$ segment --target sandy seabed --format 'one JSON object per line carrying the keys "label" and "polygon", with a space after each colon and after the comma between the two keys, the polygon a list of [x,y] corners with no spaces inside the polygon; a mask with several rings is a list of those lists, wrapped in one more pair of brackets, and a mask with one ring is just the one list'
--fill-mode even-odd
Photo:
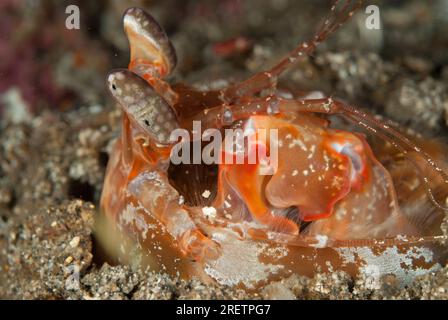
{"label": "sandy seabed", "polygon": [[[196,280],[187,281],[130,266],[108,264],[99,256],[93,231],[109,151],[120,130],[120,112],[105,92],[104,79],[108,69],[127,66],[127,45],[121,26],[121,14],[128,6],[140,6],[147,9],[164,25],[178,53],[179,65],[171,80],[210,86],[220,81],[239,79],[278,59],[298,42],[312,35],[320,17],[326,13],[330,2],[280,0],[170,1],[108,1],[81,5],[82,23],[80,30],[69,32],[64,27],[64,2],[48,1],[35,11],[26,4],[6,1],[0,16],[4,28],[15,30],[11,38],[0,37],[0,91],[2,116],[0,122],[0,298],[24,299],[250,299],[266,298],[337,299],[448,299],[448,267],[418,278],[409,286],[401,288],[393,277],[385,276],[378,287],[372,289],[365,278],[353,278],[344,273],[318,274],[313,278],[294,276],[268,285],[256,294],[225,286],[204,284]],[[392,6],[385,1],[377,1],[384,22],[380,31],[368,31],[362,26],[365,16],[362,11],[318,50],[314,56],[299,64],[281,80],[285,86],[329,93],[363,106],[372,112],[387,116],[402,125],[425,135],[446,141],[448,112],[448,3],[441,0],[428,3],[421,1],[398,1]],[[252,44],[248,50],[229,57],[222,57],[213,45],[238,35],[245,35]],[[75,265],[79,277],[73,278]]]}

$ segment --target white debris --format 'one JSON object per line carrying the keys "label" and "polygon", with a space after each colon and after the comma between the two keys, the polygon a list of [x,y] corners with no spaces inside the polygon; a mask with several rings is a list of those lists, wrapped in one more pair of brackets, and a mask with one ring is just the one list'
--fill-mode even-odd
{"label": "white debris", "polygon": [[80,242],[80,238],[79,236],[75,236],[70,242],[71,243],[69,243],[72,248],[76,248],[79,244]]}
{"label": "white debris", "polygon": [[312,246],[316,248],[325,248],[327,245],[328,237],[325,235],[316,234],[315,238],[318,242]]}
{"label": "white debris", "polygon": [[203,197],[207,199],[210,197],[211,193],[209,190],[205,190],[202,194],[202,198]]}
{"label": "white debris", "polygon": [[206,218],[213,220],[215,218],[216,218],[217,211],[216,210],[214,207],[203,207],[202,210],[203,213]]}

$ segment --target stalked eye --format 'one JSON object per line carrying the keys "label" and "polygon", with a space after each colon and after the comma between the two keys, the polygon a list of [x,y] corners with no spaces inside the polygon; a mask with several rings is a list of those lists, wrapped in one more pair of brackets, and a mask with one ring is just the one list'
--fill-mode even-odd
{"label": "stalked eye", "polygon": [[118,102],[129,117],[156,142],[160,144],[169,144],[169,138],[172,131],[179,127],[174,112],[164,99],[158,95],[148,83],[143,79],[129,70],[123,69],[111,71],[108,77],[108,81],[111,94]]}
{"label": "stalked eye", "polygon": [[162,27],[158,23],[151,15],[138,8],[130,8],[125,12],[123,20],[125,31],[129,41],[131,54],[131,62],[139,60],[143,63],[150,63],[160,67],[160,72],[162,77],[171,73],[177,64],[177,58],[174,48]]}
{"label": "stalked eye", "polygon": [[[343,290],[353,298],[359,291],[362,295],[382,296],[391,290],[402,294],[405,287],[420,285],[412,281],[418,276],[434,272],[447,264],[448,175],[447,146],[425,139],[385,121],[331,95],[329,98],[315,92],[307,95],[290,69],[296,61],[304,61],[315,51],[315,48],[362,7],[363,0],[334,0],[330,11],[316,34],[300,44],[276,64],[228,87],[211,85],[207,89],[180,83],[173,86],[165,78],[176,66],[176,53],[161,26],[141,9],[130,9],[124,14],[124,27],[132,50],[128,70],[115,70],[108,76],[108,90],[123,108],[121,138],[113,144],[101,198],[101,210],[113,227],[97,237],[121,261],[170,274],[178,279],[198,279],[208,285],[215,281],[230,288],[260,291],[259,298],[268,292],[278,292],[289,299],[299,280],[301,286],[313,296],[322,296],[322,290],[314,290],[316,280],[336,280],[346,287],[356,283],[356,290]],[[196,78],[197,83],[214,77],[214,71],[207,69],[197,70],[184,78]],[[312,68],[313,83],[333,69],[334,65]],[[362,90],[364,101],[379,101],[377,92],[371,98],[372,90]],[[309,74],[308,63],[298,65],[296,71]],[[199,70],[212,72],[202,80],[197,77]],[[350,65],[361,69],[363,60],[356,59]],[[291,73],[280,82],[279,77],[289,69]],[[349,121],[337,121],[338,115]],[[238,49],[233,41],[230,50]],[[323,90],[329,89],[325,80]]]}

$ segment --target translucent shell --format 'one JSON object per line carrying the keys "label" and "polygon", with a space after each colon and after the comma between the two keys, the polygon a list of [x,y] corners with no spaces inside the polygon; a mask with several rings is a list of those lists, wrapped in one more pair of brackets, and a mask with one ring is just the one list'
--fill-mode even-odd
{"label": "translucent shell", "polygon": [[171,73],[174,69],[177,63],[177,59],[175,51],[171,43],[164,30],[154,18],[143,10],[139,8],[130,8],[125,13],[123,18],[124,28],[129,40],[131,56],[131,64],[147,65],[150,64],[157,67],[159,72],[159,76],[163,77]]}
{"label": "translucent shell", "polygon": [[[390,237],[406,231],[406,223],[400,215],[391,177],[387,171],[375,158],[369,146],[363,137],[347,132],[328,128],[325,122],[310,115],[303,114],[294,119],[285,120],[267,116],[253,116],[247,122],[251,128],[278,129],[278,139],[274,148],[278,148],[278,171],[271,176],[260,176],[255,165],[245,164],[221,165],[218,191],[231,190],[237,193],[246,205],[253,218],[279,232],[298,234],[298,229],[282,218],[280,209],[286,210],[292,207],[297,209],[296,216],[288,215],[288,219],[296,223],[314,222],[303,232],[308,235],[324,234],[328,237],[340,240],[351,239],[361,239]],[[219,199],[224,199],[229,195],[221,194]],[[274,147],[271,142],[267,149]],[[222,207],[218,202],[215,206]]]}
{"label": "translucent shell", "polygon": [[[135,261],[131,253],[138,247],[140,263],[165,272],[187,278],[198,277],[205,281],[217,281],[223,284],[243,286],[248,289],[255,289],[270,281],[294,274],[312,276],[317,272],[345,271],[353,275],[372,272],[377,277],[387,274],[394,274],[403,285],[413,280],[415,276],[436,270],[443,264],[447,256],[446,247],[439,245],[437,241],[442,235],[439,228],[440,220],[427,219],[427,215],[419,216],[421,220],[412,221],[416,210],[428,210],[428,200],[421,200],[425,193],[420,187],[407,194],[410,204],[398,209],[389,176],[383,167],[368,166],[370,172],[369,183],[336,203],[330,216],[309,222],[302,221],[298,210],[276,208],[273,213],[297,225],[298,234],[287,233],[282,227],[273,228],[262,220],[258,223],[248,209],[252,199],[245,200],[232,188],[219,190],[217,172],[206,166],[183,166],[166,170],[160,159],[167,159],[168,153],[158,152],[159,160],[152,162],[146,156],[138,139],[120,139],[114,147],[108,167],[102,198],[102,209],[110,221],[114,221],[115,235],[122,239],[116,247],[126,248],[119,254],[124,261]],[[130,121],[124,120],[124,132],[137,131]],[[372,198],[367,195],[375,188],[385,193]],[[220,207],[216,195],[225,190],[225,198]],[[393,178],[403,179],[403,171],[395,169]],[[132,149],[130,162],[125,159],[128,149]],[[291,153],[292,160],[300,159],[300,153]],[[292,193],[286,185],[283,195]],[[206,190],[210,191],[210,197],[203,196]],[[130,247],[122,247],[130,239]],[[204,244],[209,253],[202,253]]]}
{"label": "translucent shell", "polygon": [[[278,75],[292,63],[290,58],[308,53],[354,13],[350,1],[346,1],[339,11],[333,7],[329,19],[312,42],[302,44],[270,71],[258,74],[248,80],[218,92],[201,92],[184,85],[172,87],[161,79],[172,71],[176,62],[174,51],[165,33],[150,15],[139,9],[129,9],[124,16],[124,25],[131,45],[131,62],[128,70],[112,70],[107,80],[109,91],[123,110],[123,122],[121,134],[111,152],[100,205],[112,228],[106,232],[120,241],[112,246],[109,235],[108,247],[121,248],[117,254],[124,260],[135,260],[135,250],[141,264],[173,274],[255,289],[269,281],[294,274],[311,276],[318,272],[346,271],[353,275],[364,273],[378,278],[393,273],[404,284],[409,283],[415,276],[436,270],[447,260],[447,248],[437,242],[446,238],[440,228],[444,213],[441,206],[433,206],[428,196],[447,199],[445,148],[440,144],[405,136],[365,113],[332,98],[319,99],[281,98],[275,95],[275,84],[269,79]],[[195,164],[172,164],[169,159],[175,144],[167,138],[174,129],[184,129],[192,135],[192,120],[199,120],[205,129],[240,129],[244,134],[262,129],[276,131],[275,139],[265,140],[263,135],[246,135],[247,140],[253,142],[246,148],[230,151],[222,144],[217,152],[222,158],[243,155],[243,163]],[[340,115],[368,129],[369,138],[346,125],[334,126],[323,116]],[[275,170],[266,174],[259,174],[271,160],[274,153],[278,155]],[[265,98],[250,96],[266,88],[272,88],[273,95]]]}

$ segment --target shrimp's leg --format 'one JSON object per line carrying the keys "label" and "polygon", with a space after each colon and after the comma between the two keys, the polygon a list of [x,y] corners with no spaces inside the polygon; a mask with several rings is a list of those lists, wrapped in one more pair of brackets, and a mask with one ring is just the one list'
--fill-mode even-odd
{"label": "shrimp's leg", "polygon": [[170,184],[166,175],[161,173],[157,170],[147,169],[130,181],[127,188],[127,192],[134,197],[145,210],[152,215],[166,227],[168,232],[176,239],[179,246],[180,251],[187,256],[199,262],[216,259],[219,255],[220,249],[219,245],[201,232],[198,228],[185,207],[179,204],[179,194]]}
{"label": "shrimp's leg", "polygon": [[[110,73],[108,83],[111,93],[121,106],[124,112],[123,123],[122,145],[124,149],[122,160],[127,170],[126,181],[130,181],[127,187],[127,193],[133,196],[148,213],[154,215],[167,229],[172,236],[177,239],[181,252],[198,261],[216,258],[219,251],[219,245],[204,235],[197,227],[186,209],[179,205],[179,196],[177,192],[170,184],[166,175],[158,172],[157,166],[167,158],[169,154],[168,138],[171,131],[179,127],[173,112],[143,79],[128,70],[121,70]],[[139,143],[140,139],[154,143],[153,149],[150,153],[144,144]],[[132,132],[131,124],[138,128],[140,133]]]}
{"label": "shrimp's leg", "polygon": [[300,44],[295,48],[284,58],[273,67],[271,69],[258,73],[246,80],[236,84],[226,89],[221,92],[221,97],[224,102],[228,102],[246,96],[250,96],[264,89],[275,88],[277,83],[277,79],[282,73],[293,65],[298,59],[311,54],[316,48],[323,41],[340,27],[358,10],[362,3],[362,0],[347,0],[343,1],[335,0],[328,15],[312,40]]}

